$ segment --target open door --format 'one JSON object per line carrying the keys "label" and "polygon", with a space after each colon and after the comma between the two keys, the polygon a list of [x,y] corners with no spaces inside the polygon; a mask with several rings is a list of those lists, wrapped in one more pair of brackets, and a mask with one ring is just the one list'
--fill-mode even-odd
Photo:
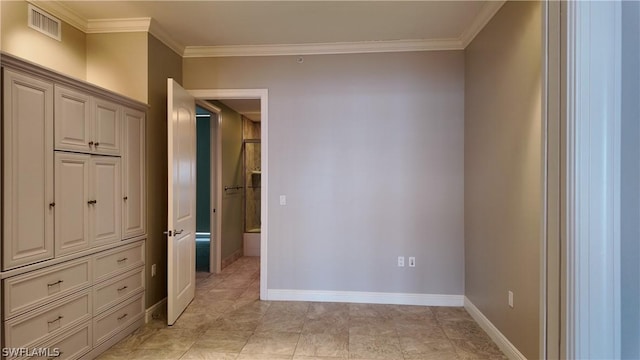
{"label": "open door", "polygon": [[196,221],[196,132],[195,99],[170,77],[168,82],[168,227],[167,231],[168,239],[168,267],[167,324],[172,326],[195,296],[195,243]]}

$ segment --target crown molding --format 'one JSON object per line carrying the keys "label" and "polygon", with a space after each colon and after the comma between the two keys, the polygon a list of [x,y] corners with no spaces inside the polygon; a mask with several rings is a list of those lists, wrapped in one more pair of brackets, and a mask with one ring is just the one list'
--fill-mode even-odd
{"label": "crown molding", "polygon": [[151,22],[149,28],[149,33],[164,44],[174,51],[177,55],[183,56],[185,51],[185,46],[171,37],[169,33],[161,27],[155,19],[151,19]]}
{"label": "crown molding", "polygon": [[503,5],[507,0],[497,0],[495,1],[487,1],[483,6],[471,24],[463,33],[460,37],[463,47],[466,48],[493,17]]}
{"label": "crown molding", "polygon": [[187,58],[210,57],[258,56],[308,55],[341,54],[369,53],[396,52],[450,50],[463,50],[462,42],[458,39],[441,39],[436,40],[405,40],[328,43],[298,44],[258,45],[239,46],[235,45],[221,46],[187,46],[184,51],[183,57]]}
{"label": "crown molding", "polygon": [[57,1],[45,0],[27,0],[27,2],[32,4],[37,7],[43,10],[60,19],[66,23],[72,26],[85,33],[87,32],[88,25],[88,21],[67,6],[61,2]]}
{"label": "crown molding", "polygon": [[110,33],[135,32],[148,32],[151,24],[151,18],[127,18],[125,19],[91,19],[87,21],[87,34]]}

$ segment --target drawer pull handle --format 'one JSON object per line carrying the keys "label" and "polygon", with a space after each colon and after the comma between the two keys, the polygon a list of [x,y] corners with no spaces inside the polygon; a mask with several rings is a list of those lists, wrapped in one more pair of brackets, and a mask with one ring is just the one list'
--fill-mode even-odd
{"label": "drawer pull handle", "polygon": [[47,284],[48,287],[50,287],[63,283],[63,280],[59,280],[53,283]]}
{"label": "drawer pull handle", "polygon": [[122,291],[128,288],[128,285],[127,287],[126,285],[122,287],[117,289],[117,291]]}
{"label": "drawer pull handle", "polygon": [[47,324],[52,324],[64,318],[62,317],[64,316],[60,315],[55,319],[47,322],[49,323]]}
{"label": "drawer pull handle", "polygon": [[128,314],[126,313],[121,316],[116,319],[118,320],[122,320],[128,316]]}
{"label": "drawer pull handle", "polygon": [[89,200],[87,203],[90,205],[92,205],[97,204],[97,200]]}
{"label": "drawer pull handle", "polygon": [[125,256],[124,258],[120,259],[117,260],[118,263],[124,262],[128,260],[127,256],[126,258]]}

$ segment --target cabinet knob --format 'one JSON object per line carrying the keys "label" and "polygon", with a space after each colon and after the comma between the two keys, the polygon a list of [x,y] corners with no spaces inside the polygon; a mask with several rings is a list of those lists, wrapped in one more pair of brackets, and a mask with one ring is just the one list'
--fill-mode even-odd
{"label": "cabinet knob", "polygon": [[125,200],[128,200],[128,198],[129,197],[125,196],[124,195],[123,200],[127,201]]}
{"label": "cabinet knob", "polygon": [[97,204],[97,200],[91,200],[87,202],[87,203],[91,205],[96,204]]}
{"label": "cabinet knob", "polygon": [[93,141],[89,141],[88,144],[90,147],[94,145],[94,142]]}
{"label": "cabinet knob", "polygon": [[55,202],[51,202],[49,205],[49,208],[51,208],[55,207]]}
{"label": "cabinet knob", "polygon": [[99,146],[100,143],[99,142],[95,142],[95,144],[94,144],[96,147]]}

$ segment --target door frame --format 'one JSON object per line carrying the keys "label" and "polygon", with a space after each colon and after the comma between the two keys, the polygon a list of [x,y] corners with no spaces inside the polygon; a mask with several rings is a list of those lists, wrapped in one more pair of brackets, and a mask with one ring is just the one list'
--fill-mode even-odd
{"label": "door frame", "polygon": [[[249,99],[259,99],[261,106],[261,168],[262,174],[261,183],[262,187],[261,196],[261,231],[260,239],[260,300],[267,300],[268,278],[267,274],[268,268],[268,210],[268,196],[269,192],[268,173],[268,89],[203,89],[191,90],[187,89],[188,92],[198,100]],[[221,201],[221,195],[217,198]],[[221,172],[217,175],[220,176]]]}
{"label": "door frame", "polygon": [[222,192],[221,185],[222,167],[221,134],[220,127],[222,120],[221,109],[206,101],[196,98],[196,105],[200,106],[211,113],[216,119],[210,118],[210,189],[210,207],[209,211],[210,219],[210,244],[215,240],[215,247],[210,246],[210,252],[209,257],[210,261],[209,268],[209,273],[221,273],[221,240],[222,234],[220,225],[222,208]]}

